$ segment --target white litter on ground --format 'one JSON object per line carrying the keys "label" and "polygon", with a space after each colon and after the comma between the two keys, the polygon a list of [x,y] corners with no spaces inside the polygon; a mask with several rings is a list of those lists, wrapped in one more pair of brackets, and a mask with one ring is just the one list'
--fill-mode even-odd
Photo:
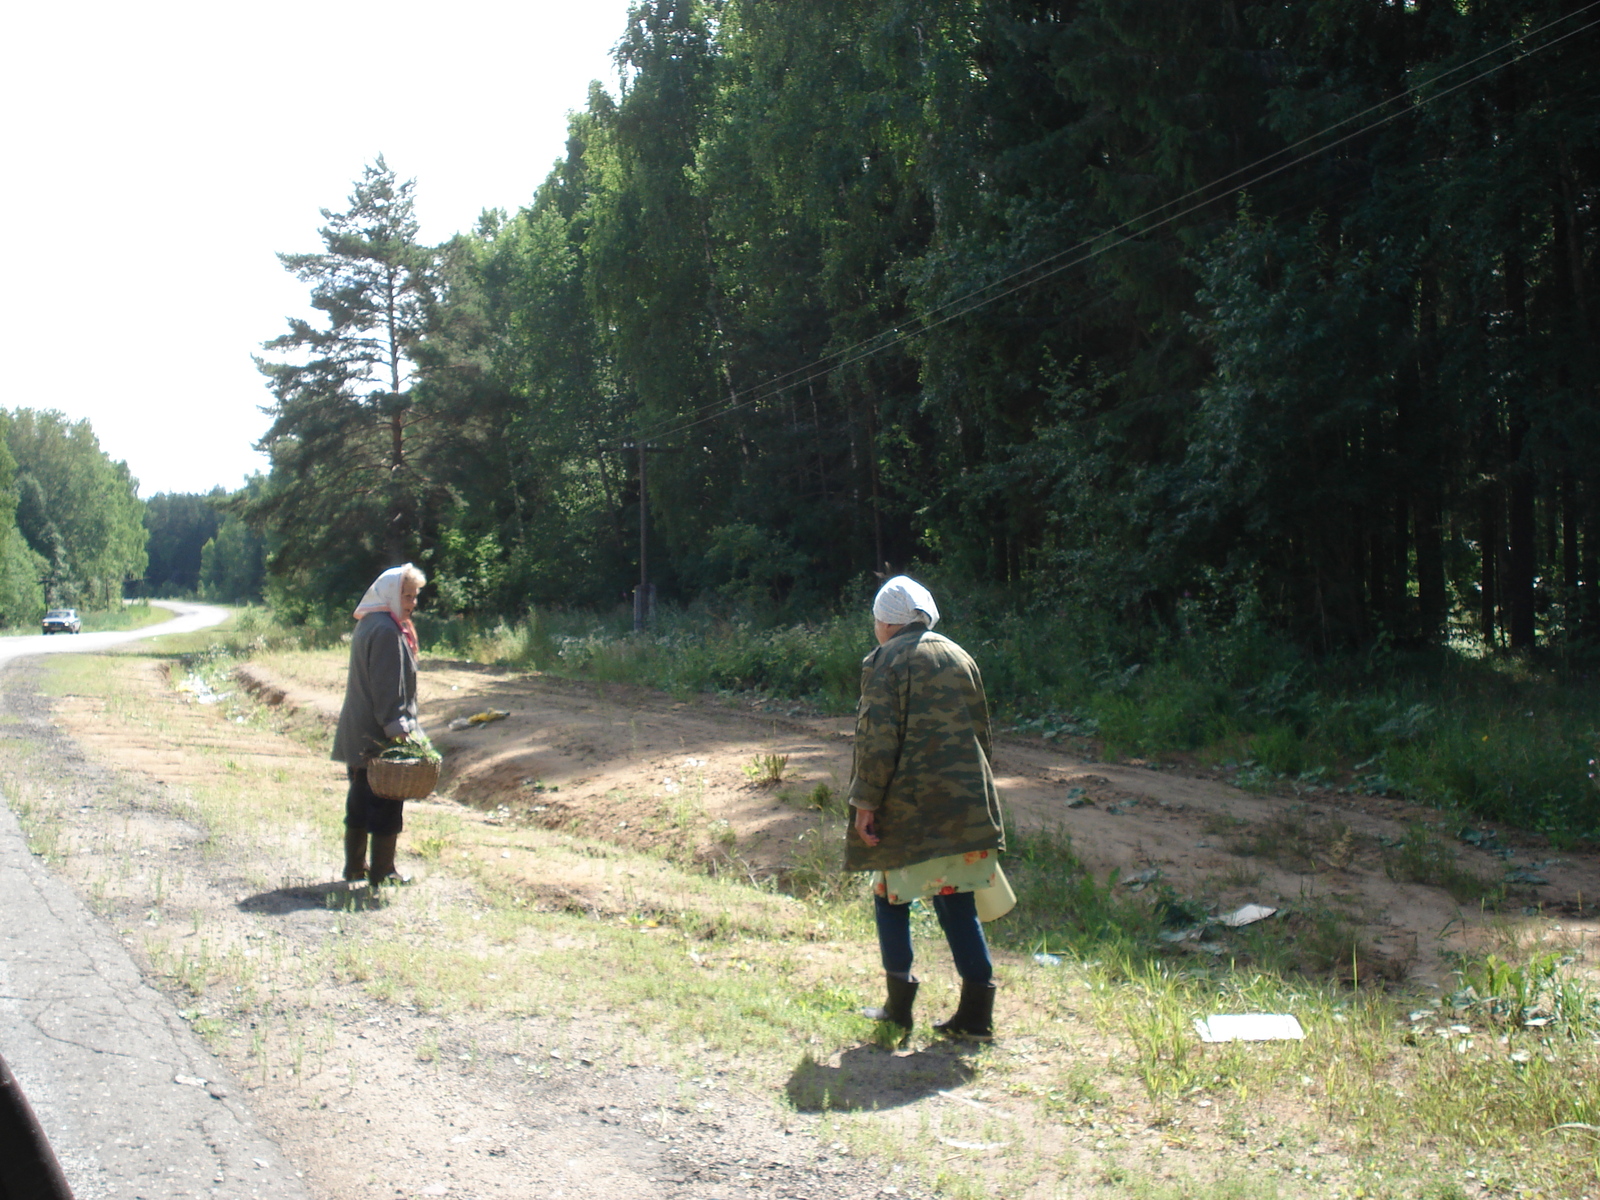
{"label": "white litter on ground", "polygon": [[1303,1040],[1304,1032],[1297,1019],[1291,1014],[1223,1014],[1193,1021],[1202,1042],[1290,1040]]}
{"label": "white litter on ground", "polygon": [[1251,924],[1269,917],[1277,912],[1276,908],[1255,904],[1247,904],[1231,913],[1218,918],[1219,922],[1226,926],[1236,928]]}

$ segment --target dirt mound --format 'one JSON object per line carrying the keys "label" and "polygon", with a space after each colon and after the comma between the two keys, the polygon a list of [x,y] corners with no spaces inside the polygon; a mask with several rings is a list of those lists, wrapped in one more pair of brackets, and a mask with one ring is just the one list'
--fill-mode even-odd
{"label": "dirt mound", "polygon": [[342,706],[342,696],[295,684],[292,680],[276,678],[251,663],[246,663],[235,669],[233,675],[239,685],[266,704],[273,707],[284,706],[313,713],[336,723]]}
{"label": "dirt mound", "polygon": [[[454,801],[550,828],[565,828],[632,847],[657,847],[697,837],[699,855],[734,859],[755,875],[792,870],[799,849],[817,846],[821,807],[840,804],[850,778],[851,720],[778,717],[708,697],[681,699],[637,687],[572,680],[430,659],[420,675],[423,724],[447,758],[439,792]],[[1438,888],[1392,879],[1388,862],[1412,825],[1441,822],[1438,812],[1382,798],[1324,791],[1262,796],[1233,786],[1217,773],[1185,773],[1153,765],[1085,762],[1039,740],[1005,738],[996,751],[996,774],[1014,826],[1063,830],[1096,878],[1159,882],[1181,895],[1201,895],[1225,910],[1246,903],[1282,906],[1333,905],[1365,928],[1366,956],[1350,968],[1365,976],[1448,984],[1446,952],[1465,948],[1487,918]],[[1535,869],[1546,884],[1522,887],[1527,905],[1576,910],[1581,896],[1600,896],[1600,865],[1588,856],[1551,854],[1540,842],[1502,829],[1479,845],[1456,841],[1457,828],[1441,824],[1434,836],[1457,853],[1461,869],[1498,881],[1512,864]],[[305,678],[260,663],[241,668],[240,681],[263,698],[336,717],[339,697]],[[541,882],[575,905],[599,901],[585,880]],[[777,784],[757,781],[774,764],[782,764]],[[462,724],[482,713],[505,714],[477,724]]]}

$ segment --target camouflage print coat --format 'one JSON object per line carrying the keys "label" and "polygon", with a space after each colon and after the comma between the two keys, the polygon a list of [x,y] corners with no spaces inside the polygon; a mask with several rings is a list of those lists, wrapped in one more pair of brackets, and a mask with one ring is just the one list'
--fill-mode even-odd
{"label": "camouflage print coat", "polygon": [[1004,840],[998,794],[990,767],[991,738],[985,693],[977,665],[959,645],[919,624],[909,625],[864,659],[849,800],[855,808],[875,810],[880,845],[869,848],[849,822],[844,865],[847,870],[899,869],[940,856],[976,850],[1003,848]]}

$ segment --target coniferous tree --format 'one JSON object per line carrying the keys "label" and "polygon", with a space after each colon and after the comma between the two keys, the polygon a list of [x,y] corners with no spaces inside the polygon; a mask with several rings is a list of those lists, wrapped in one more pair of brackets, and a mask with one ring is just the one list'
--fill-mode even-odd
{"label": "coniferous tree", "polygon": [[236,514],[225,514],[215,535],[204,543],[200,553],[199,592],[204,599],[235,603],[260,600],[265,571],[264,540],[246,525]]}
{"label": "coniferous tree", "polygon": [[1191,610],[1259,615],[1309,647],[1331,651],[1387,636],[1434,643],[1474,622],[1490,645],[1600,635],[1600,490],[1590,466],[1600,446],[1600,129],[1591,86],[1594,34],[1576,27],[1577,0],[1499,6],[1316,0],[1294,9],[1253,0],[816,0],[641,0],[620,42],[621,94],[596,91],[571,124],[568,152],[528,207],[430,253],[416,246],[408,192],[378,163],[324,234],[327,253],[284,259],[310,283],[329,328],[297,324],[274,347],[303,357],[273,366],[275,470],[249,511],[277,537],[278,595],[327,596],[327,562],[349,563],[347,592],[386,554],[427,556],[453,607],[509,615],[528,599],[615,596],[627,585],[640,507],[635,467],[604,450],[638,433],[678,450],[651,463],[652,575],[682,595],[710,590],[754,604],[833,594],[864,570],[919,560],[1022,597],[1070,594],[1148,631]]}
{"label": "coniferous tree", "polygon": [[417,348],[433,321],[437,300],[435,251],[418,243],[413,181],[400,181],[381,156],[365,168],[342,213],[324,209],[323,252],[279,255],[283,265],[311,288],[311,305],[323,316],[322,324],[291,317],[288,332],[266,343],[266,350],[292,354],[293,361],[257,361],[273,393],[273,423],[258,445],[273,456],[273,487],[239,501],[239,512],[259,529],[270,528],[279,536],[272,563],[275,573],[305,572],[309,585],[342,592],[372,573],[372,566],[400,561],[416,553],[422,505],[430,485],[427,438],[439,430],[439,415],[417,405]]}
{"label": "coniferous tree", "polygon": [[221,518],[216,505],[227,497],[219,486],[207,494],[181,493],[159,493],[146,500],[144,521],[149,537],[147,549],[149,562],[144,579],[145,595],[195,595],[199,586],[202,546],[216,534]]}

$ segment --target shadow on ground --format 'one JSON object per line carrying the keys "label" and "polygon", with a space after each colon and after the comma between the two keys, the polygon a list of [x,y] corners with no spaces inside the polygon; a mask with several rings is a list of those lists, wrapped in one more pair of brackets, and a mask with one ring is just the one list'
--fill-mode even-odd
{"label": "shadow on ground", "polygon": [[918,1052],[896,1054],[873,1044],[844,1051],[837,1067],[816,1062],[808,1052],[800,1061],[785,1087],[789,1099],[798,1111],[815,1113],[830,1110],[873,1110],[897,1107],[913,1103],[937,1092],[959,1087],[973,1079],[977,1071],[963,1056],[971,1051],[953,1044],[933,1046]]}
{"label": "shadow on ground", "polygon": [[236,905],[243,912],[277,915],[310,910],[365,911],[381,907],[383,903],[381,894],[364,885],[353,886],[342,881],[285,887],[244,897]]}

